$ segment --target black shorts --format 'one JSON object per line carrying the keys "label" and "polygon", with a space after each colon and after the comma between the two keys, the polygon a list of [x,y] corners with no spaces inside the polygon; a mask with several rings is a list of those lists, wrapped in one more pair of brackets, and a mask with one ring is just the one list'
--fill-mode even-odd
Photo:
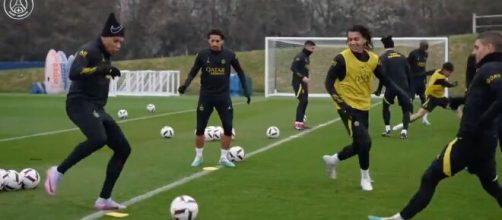
{"label": "black shorts", "polygon": [[432,112],[437,106],[442,106],[440,107],[446,108],[447,107],[449,103],[449,99],[445,97],[439,98],[431,96],[428,96],[425,102],[422,106],[422,108],[426,109],[428,112]]}
{"label": "black shorts", "polygon": [[359,133],[367,132],[369,125],[369,112],[355,109],[351,109],[350,113],[351,117],[350,118],[345,114],[339,110],[338,112],[350,136],[355,136],[359,135]]}
{"label": "black shorts", "polygon": [[295,93],[295,96],[299,99],[308,99],[308,86],[306,86],[306,84],[301,81],[296,82],[295,79],[292,83],[293,88]]}
{"label": "black shorts", "polygon": [[497,176],[496,169],[495,152],[496,154],[497,139],[495,134],[488,134],[486,135],[480,135],[474,138],[457,138],[446,145],[442,152],[432,164],[433,168],[442,170],[443,174],[447,176],[452,176],[467,167],[469,172],[475,174],[482,174],[485,176],[490,176],[494,178]]}
{"label": "black shorts", "polygon": [[412,88],[413,94],[411,95],[418,95],[420,96],[425,94],[426,86],[426,84],[425,79],[421,78],[415,78],[411,84],[412,84]]}
{"label": "black shorts", "polygon": [[231,98],[228,96],[221,97],[219,96],[200,96],[199,99],[196,112],[197,112],[197,128],[196,135],[203,135],[206,127],[208,123],[210,116],[215,108],[221,120],[225,135],[229,136],[232,134],[233,112],[233,108]]}
{"label": "black shorts", "polygon": [[389,104],[391,105],[394,104],[394,101],[396,97],[398,98],[398,102],[400,106],[403,106],[408,104],[409,102],[408,97],[401,95],[397,92],[394,90],[390,89],[386,89],[385,93],[384,94],[384,101]]}

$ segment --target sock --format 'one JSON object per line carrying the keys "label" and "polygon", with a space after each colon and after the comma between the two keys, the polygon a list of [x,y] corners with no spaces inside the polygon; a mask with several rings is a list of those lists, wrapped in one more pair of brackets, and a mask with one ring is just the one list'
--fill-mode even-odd
{"label": "sock", "polygon": [[389,125],[385,125],[385,131],[390,131],[391,130],[391,126]]}
{"label": "sock", "polygon": [[405,220],[401,217],[400,213],[399,213],[395,214],[395,215],[391,217],[391,220]]}
{"label": "sock", "polygon": [[225,158],[226,160],[229,150],[227,149],[221,149],[221,154],[220,158]]}
{"label": "sock", "polygon": [[361,178],[366,179],[370,179],[369,172],[369,170],[361,170]]}
{"label": "sock", "polygon": [[202,157],[203,156],[203,152],[204,148],[196,148],[196,157]]}
{"label": "sock", "polygon": [[338,156],[338,153],[337,153],[333,155],[332,156],[333,161],[334,159],[334,164],[336,164],[340,162],[340,160]]}

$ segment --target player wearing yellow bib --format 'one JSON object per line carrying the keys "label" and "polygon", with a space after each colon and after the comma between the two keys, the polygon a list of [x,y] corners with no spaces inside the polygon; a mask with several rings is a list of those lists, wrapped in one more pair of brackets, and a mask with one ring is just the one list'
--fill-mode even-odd
{"label": "player wearing yellow bib", "polygon": [[336,173],[335,168],[338,163],[358,154],[361,173],[361,186],[364,191],[370,191],[373,189],[369,172],[369,154],[371,146],[371,139],[368,132],[368,125],[369,111],[371,104],[371,90],[373,75],[377,76],[387,88],[395,89],[399,94],[407,97],[406,100],[410,100],[408,94],[398,87],[393,81],[389,80],[380,73],[379,56],[370,50],[372,48],[371,35],[370,31],[365,26],[355,25],[347,32],[347,43],[349,48],[344,50],[335,57],[333,64],[329,70],[325,83],[326,89],[336,103],[338,113],[350,135],[352,138],[352,143],[343,148],[341,151],[333,155],[324,155],[323,157],[328,173],[332,179],[336,179]]}
{"label": "player wearing yellow bib", "polygon": [[[412,114],[410,118],[410,124],[428,113],[433,111],[437,106],[442,106],[440,107],[447,108],[450,104],[450,99],[445,96],[445,88],[449,88],[457,86],[458,84],[456,81],[452,83],[448,82],[448,77],[453,73],[454,67],[452,63],[448,62],[443,64],[441,69],[435,70],[430,79],[427,86],[425,93],[427,98],[425,102],[417,112]],[[395,126],[394,125],[393,130],[398,130],[402,128],[403,124],[399,124]],[[456,110],[457,109],[451,106],[449,107]]]}

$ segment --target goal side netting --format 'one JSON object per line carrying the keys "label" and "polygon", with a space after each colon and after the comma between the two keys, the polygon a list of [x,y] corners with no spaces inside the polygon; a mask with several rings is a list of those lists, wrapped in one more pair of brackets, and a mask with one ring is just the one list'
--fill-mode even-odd
{"label": "goal side netting", "polygon": [[[294,96],[294,92],[291,85],[292,75],[290,68],[292,62],[295,56],[301,51],[306,40],[313,40],[316,44],[316,49],[310,58],[310,75],[309,96],[314,97],[328,97],[324,84],[325,78],[335,56],[347,47],[346,42],[346,38],[342,37],[329,38],[325,37],[266,37],[265,40],[265,97],[276,96]],[[394,37],[395,49],[406,56],[413,50],[418,48],[420,41],[424,40],[428,41],[429,45],[427,65],[426,69],[429,70],[440,68],[442,64],[448,60],[448,38],[444,37]],[[373,51],[380,55],[385,51],[379,37],[372,38],[375,47]],[[375,88],[378,81],[379,80],[374,80]]]}

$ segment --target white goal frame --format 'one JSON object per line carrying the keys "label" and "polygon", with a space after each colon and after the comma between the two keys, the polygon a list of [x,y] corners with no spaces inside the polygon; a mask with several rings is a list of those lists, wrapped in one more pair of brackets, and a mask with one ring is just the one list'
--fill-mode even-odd
{"label": "white goal frame", "polygon": [[121,73],[121,77],[114,77],[116,78],[110,81],[109,96],[177,96],[179,95],[177,90],[180,83],[180,70],[164,70],[160,71],[146,70],[137,70],[133,71],[129,70],[123,70]]}
{"label": "white goal frame", "polygon": [[[265,37],[265,64],[264,91],[265,97],[278,96],[289,96],[291,97],[295,95],[293,91],[289,92],[277,92],[277,88],[271,88],[269,80],[272,74],[270,66],[273,58],[271,56],[270,49],[274,48],[269,48],[270,42],[279,40],[283,42],[287,42],[288,40],[295,41],[294,44],[298,44],[298,40],[299,41],[313,40],[319,46],[318,41],[328,41],[326,40],[334,41],[334,40],[342,42],[346,41],[346,37]],[[445,43],[444,50],[444,62],[449,61],[448,50],[448,37],[393,37],[394,42],[396,42],[396,45],[405,45],[407,41],[414,44],[412,45],[418,48],[418,42],[422,40],[433,41],[441,41]],[[328,93],[310,93],[309,96],[312,97],[329,97]],[[383,47],[380,41],[381,37],[373,37],[372,40],[375,46],[381,46],[382,49]],[[333,45],[332,48],[343,48],[347,47],[345,44],[343,45]],[[303,41],[301,46],[303,48]],[[336,55],[334,52],[333,57]],[[328,46],[324,45],[326,47],[330,47]]]}

